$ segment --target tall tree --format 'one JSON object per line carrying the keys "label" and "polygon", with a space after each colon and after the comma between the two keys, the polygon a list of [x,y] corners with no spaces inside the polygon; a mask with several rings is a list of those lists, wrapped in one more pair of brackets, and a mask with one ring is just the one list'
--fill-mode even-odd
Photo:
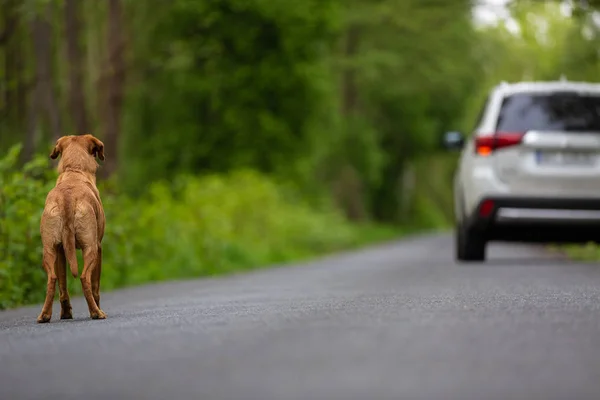
{"label": "tall tree", "polygon": [[[53,30],[50,22],[50,18],[52,10],[52,3],[48,3],[42,7],[35,15],[30,24],[31,28],[31,35],[35,60],[35,87],[33,95],[29,101],[34,102],[30,107],[28,137],[31,141],[33,139],[39,122],[38,117],[42,107],[49,124],[51,135],[54,140],[58,139],[63,134],[63,128],[58,100],[58,95],[53,77],[52,64],[52,48]],[[39,106],[35,103],[39,101]]]}
{"label": "tall tree", "polygon": [[19,4],[17,0],[5,0],[0,6],[1,13],[4,17],[0,19],[0,78],[0,122],[0,148],[10,145],[21,138],[15,132],[21,131],[26,109],[26,57],[22,47],[23,34],[22,25],[23,17],[18,13]]}
{"label": "tall tree", "polygon": [[[332,187],[333,195],[339,207],[344,211],[346,216],[352,220],[361,220],[366,218],[367,212],[364,202],[365,196],[362,179],[354,166],[350,161],[339,166],[340,170],[336,172]],[[358,114],[359,98],[356,66],[352,62],[348,62],[343,65],[341,72],[341,108],[342,118],[346,121],[351,121],[355,120]],[[353,60],[356,56],[359,50],[360,44],[361,26],[357,24],[349,24],[345,32],[342,37],[343,42],[342,57],[346,60]]]}
{"label": "tall tree", "polygon": [[121,0],[108,0],[108,8],[106,37],[107,52],[100,82],[102,86],[100,90],[103,113],[102,121],[103,125],[103,138],[106,146],[110,153],[106,160],[103,171],[104,176],[108,176],[117,171],[119,155],[119,148],[122,119],[122,115],[126,73],[125,54],[125,43],[123,10]]}
{"label": "tall tree", "polygon": [[69,75],[69,97],[70,115],[72,115],[74,126],[78,134],[84,133],[90,131],[89,121],[84,91],[83,68],[83,53],[81,49],[81,39],[80,34],[81,30],[80,15],[80,0],[66,0],[64,5],[65,29],[67,48]]}

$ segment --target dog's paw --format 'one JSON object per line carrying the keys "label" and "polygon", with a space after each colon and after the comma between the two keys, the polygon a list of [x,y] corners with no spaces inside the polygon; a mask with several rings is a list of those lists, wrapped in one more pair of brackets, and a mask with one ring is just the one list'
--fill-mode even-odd
{"label": "dog's paw", "polygon": [[62,301],[61,302],[61,311],[60,318],[63,319],[73,319],[72,310],[72,308],[69,300],[64,300]]}
{"label": "dog's paw", "polygon": [[50,321],[51,319],[51,314],[43,313],[42,313],[38,316],[37,321],[39,323],[46,323]]}
{"label": "dog's paw", "polygon": [[103,311],[99,309],[98,312],[94,312],[90,314],[90,317],[93,319],[106,319],[107,317],[106,313]]}

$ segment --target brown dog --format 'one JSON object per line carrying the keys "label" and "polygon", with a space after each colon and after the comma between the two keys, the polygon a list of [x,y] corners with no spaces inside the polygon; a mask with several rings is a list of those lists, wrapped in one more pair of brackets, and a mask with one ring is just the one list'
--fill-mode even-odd
{"label": "brown dog", "polygon": [[41,323],[50,322],[57,279],[61,309],[61,319],[72,319],[72,310],[67,289],[66,272],[66,261],[68,261],[72,275],[77,278],[78,272],[76,249],[81,249],[83,253],[84,266],[81,276],[83,292],[88,305],[91,319],[104,319],[107,315],[99,308],[100,302],[99,292],[102,258],[101,244],[105,227],[105,217],[101,200],[96,185],[96,172],[98,165],[95,156],[104,161],[104,144],[91,134],[77,136],[63,136],[57,142],[49,158],[54,159],[61,155],[58,167],[59,175],[55,186],[48,194],[41,220],[40,229],[43,247],[43,267],[48,276],[46,299],[37,321]]}

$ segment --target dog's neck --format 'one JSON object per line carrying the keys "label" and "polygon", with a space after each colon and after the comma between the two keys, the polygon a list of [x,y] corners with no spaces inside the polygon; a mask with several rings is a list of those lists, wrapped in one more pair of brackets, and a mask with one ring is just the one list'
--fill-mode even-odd
{"label": "dog's neck", "polygon": [[61,175],[69,172],[82,174],[96,186],[96,173],[98,165],[94,157],[89,155],[85,149],[72,148],[71,145],[68,150],[62,154],[58,166],[59,180]]}

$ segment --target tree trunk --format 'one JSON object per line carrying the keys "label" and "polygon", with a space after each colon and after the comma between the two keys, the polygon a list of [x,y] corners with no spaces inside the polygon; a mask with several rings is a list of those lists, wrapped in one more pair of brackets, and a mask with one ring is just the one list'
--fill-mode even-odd
{"label": "tree trunk", "polygon": [[[54,140],[58,139],[63,134],[59,108],[57,100],[57,93],[53,84],[52,75],[52,54],[51,50],[52,28],[49,22],[50,8],[49,4],[43,12],[36,15],[31,24],[33,48],[35,56],[36,72],[36,88],[35,92],[39,94],[49,122],[51,134]],[[40,99],[31,99],[32,102]]]}
{"label": "tree trunk", "polygon": [[21,133],[23,129],[22,123],[23,119],[25,95],[24,80],[25,73],[24,62],[25,54],[22,49],[22,31],[19,27],[21,21],[18,2],[14,0],[6,0],[0,4],[0,13],[3,17],[0,23],[4,27],[0,29],[0,59],[2,63],[3,77],[0,82],[0,133],[0,150],[23,140]]}
{"label": "tree trunk", "polygon": [[122,5],[120,0],[108,0],[107,55],[105,62],[104,74],[101,81],[106,89],[106,93],[103,107],[104,141],[107,151],[107,155],[102,174],[106,177],[117,171],[119,151],[118,153],[120,131],[121,127],[121,115],[124,95],[125,75],[125,64],[124,55],[125,45],[123,31],[123,17]]}
{"label": "tree trunk", "polygon": [[0,32],[0,46],[4,46],[8,41],[12,35],[18,24],[18,20],[13,14],[14,2],[9,1],[5,1],[3,5],[3,12],[5,16],[4,23],[4,28]]}
{"label": "tree trunk", "polygon": [[[358,96],[356,84],[356,74],[355,67],[346,65],[344,68],[342,76],[342,112],[345,118],[350,118],[356,111],[358,100]],[[355,26],[350,26],[347,31],[345,39],[344,50],[344,57],[346,60],[350,60],[357,54],[359,43],[359,28]]]}
{"label": "tree trunk", "polygon": [[35,152],[36,148],[38,127],[39,125],[39,119],[41,108],[41,100],[43,96],[43,87],[36,83],[34,87],[33,91],[29,97],[29,103],[27,113],[27,123],[25,135],[26,135],[23,150],[23,157],[24,161],[30,160]]}
{"label": "tree trunk", "polygon": [[77,134],[88,133],[90,129],[87,112],[82,69],[83,57],[80,45],[80,31],[81,31],[79,6],[81,0],[66,0],[65,7],[65,29],[67,45],[67,50],[69,70],[69,97],[70,113],[73,117],[74,126]]}
{"label": "tree trunk", "polygon": [[[354,166],[350,165],[350,161],[345,161],[345,164],[341,165],[336,178],[333,184],[333,196],[337,204],[344,212],[347,218],[351,220],[357,221],[365,219],[367,215],[365,203],[364,188],[360,175]],[[356,116],[358,104],[358,93],[355,67],[350,65],[344,65],[342,73],[341,90],[342,99],[341,110],[343,118],[346,122],[346,137],[349,133],[348,128]],[[358,51],[360,36],[360,29],[356,26],[349,26],[346,32],[343,48],[343,53],[345,61],[351,61]],[[344,140],[351,140],[347,136]]]}

